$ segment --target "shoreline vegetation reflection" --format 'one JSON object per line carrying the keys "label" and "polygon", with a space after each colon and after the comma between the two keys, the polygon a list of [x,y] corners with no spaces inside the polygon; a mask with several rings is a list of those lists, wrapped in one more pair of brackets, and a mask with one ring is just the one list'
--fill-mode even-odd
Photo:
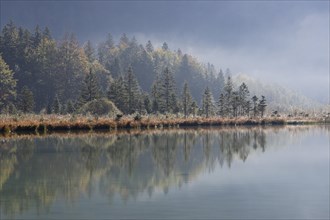
{"label": "shoreline vegetation reflection", "polygon": [[317,128],[329,133],[330,126],[303,126],[293,127],[288,126],[284,127],[262,127],[202,129],[175,129],[144,132],[124,132],[116,134],[90,133],[81,135],[77,134],[53,134],[42,137],[32,136],[3,137],[0,143],[0,211],[4,216],[13,217],[35,209],[37,213],[48,212],[59,197],[69,204],[77,202],[80,196],[84,195],[90,198],[96,193],[108,198],[110,205],[114,197],[119,196],[123,202],[136,199],[143,194],[148,194],[151,198],[155,192],[162,191],[166,194],[174,187],[181,187],[193,181],[206,170],[211,172],[217,166],[230,168],[236,160],[246,161],[252,153],[257,151],[266,152],[268,147],[279,147],[288,142],[296,140],[298,136]]}

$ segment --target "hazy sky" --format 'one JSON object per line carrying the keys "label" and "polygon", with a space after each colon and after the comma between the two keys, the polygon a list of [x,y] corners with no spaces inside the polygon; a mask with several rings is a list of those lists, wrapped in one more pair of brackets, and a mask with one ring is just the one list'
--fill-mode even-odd
{"label": "hazy sky", "polygon": [[123,1],[5,1],[1,0],[1,27],[11,19],[18,25],[24,26],[32,29],[37,24],[43,26],[49,26],[54,36],[59,39],[66,32],[74,32],[82,43],[88,39],[98,42],[104,39],[107,33],[111,33],[117,38],[123,33],[136,37],[143,44],[150,39],[156,46],[166,41],[171,49],[181,48],[184,53],[190,53],[204,62],[214,63],[217,68],[229,68],[235,73],[244,73],[266,81],[272,81],[298,91],[304,94],[328,103],[329,88],[329,1],[235,1],[231,2],[225,1]]}

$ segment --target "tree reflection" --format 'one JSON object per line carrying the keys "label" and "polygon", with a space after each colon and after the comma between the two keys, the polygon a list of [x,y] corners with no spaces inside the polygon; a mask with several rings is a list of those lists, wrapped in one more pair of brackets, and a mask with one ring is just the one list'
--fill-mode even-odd
{"label": "tree reflection", "polygon": [[27,138],[9,139],[0,143],[0,210],[6,216],[13,217],[17,214],[22,213],[33,208],[38,212],[49,210],[55,199],[60,198],[71,204],[77,201],[81,195],[86,195],[90,198],[97,193],[107,197],[111,201],[117,193],[124,201],[137,198],[141,194],[146,193],[151,197],[156,190],[161,190],[165,193],[169,192],[173,186],[179,187],[191,181],[203,172],[213,170],[217,164],[231,166],[235,158],[246,161],[251,151],[260,150],[264,152],[267,145],[267,134],[265,130],[260,128],[239,129],[238,128],[226,129],[174,130],[149,132],[137,134],[100,135],[68,136],[51,136],[43,138]]}

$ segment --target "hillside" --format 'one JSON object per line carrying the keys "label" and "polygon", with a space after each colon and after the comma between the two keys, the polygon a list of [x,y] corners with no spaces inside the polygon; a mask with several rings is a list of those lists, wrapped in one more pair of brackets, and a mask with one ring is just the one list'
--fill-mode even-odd
{"label": "hillside", "polygon": [[327,108],[327,106],[309,98],[303,95],[274,83],[270,84],[264,83],[245,74],[239,74],[233,77],[236,85],[238,85],[244,82],[246,83],[252,96],[254,94],[258,96],[263,95],[267,97],[268,106],[268,110],[273,111],[285,112],[292,113],[296,110],[299,111],[310,111],[308,112],[316,111],[320,111]]}

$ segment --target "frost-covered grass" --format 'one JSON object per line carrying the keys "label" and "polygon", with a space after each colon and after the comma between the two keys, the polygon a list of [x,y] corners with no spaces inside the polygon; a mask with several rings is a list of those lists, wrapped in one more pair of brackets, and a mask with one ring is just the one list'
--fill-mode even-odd
{"label": "frost-covered grass", "polygon": [[330,122],[321,117],[294,117],[287,118],[281,117],[249,118],[245,117],[231,118],[211,117],[207,118],[199,116],[192,116],[185,118],[180,115],[147,115],[139,117],[135,115],[131,115],[115,118],[117,117],[84,115],[45,115],[25,114],[23,115],[0,115],[0,132],[6,133],[11,132],[17,132],[26,131],[42,133],[49,131],[56,131],[95,130],[131,129],[145,129],[169,127],[181,127],[204,126],[228,126],[251,125],[274,125],[297,124],[302,124]]}

